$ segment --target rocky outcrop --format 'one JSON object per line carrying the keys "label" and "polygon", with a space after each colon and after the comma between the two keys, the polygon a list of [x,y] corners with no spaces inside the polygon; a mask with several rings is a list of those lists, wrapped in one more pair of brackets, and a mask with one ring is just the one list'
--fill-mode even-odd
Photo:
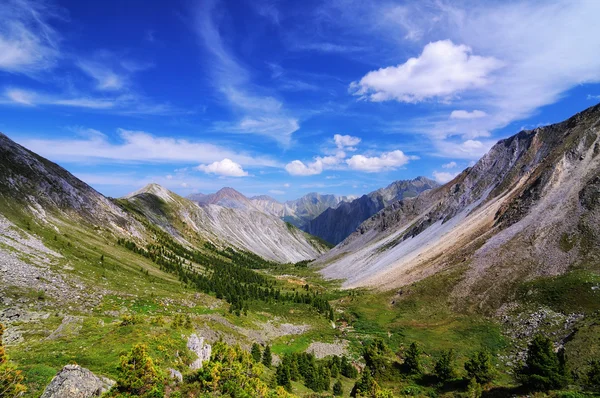
{"label": "rocky outcrop", "polygon": [[196,334],[192,334],[188,339],[187,344],[188,349],[193,352],[197,355],[197,359],[190,365],[190,369],[194,370],[201,369],[203,365],[203,362],[210,360],[212,349],[210,344],[204,344],[204,340],[202,337],[198,337]]}
{"label": "rocky outcrop", "polygon": [[313,235],[317,236],[330,243],[334,244],[338,244],[355,231],[361,223],[393,202],[403,199],[414,197],[425,191],[435,188],[439,185],[434,181],[423,177],[419,177],[412,180],[402,181],[397,181],[386,187],[370,193],[350,202],[341,203],[338,207],[326,209],[322,214],[310,221],[306,226],[305,231]]}
{"label": "rocky outcrop", "polygon": [[116,383],[109,379],[99,377],[90,371],[78,365],[66,365],[52,380],[40,398],[81,398],[96,397],[100,396],[111,388]]}

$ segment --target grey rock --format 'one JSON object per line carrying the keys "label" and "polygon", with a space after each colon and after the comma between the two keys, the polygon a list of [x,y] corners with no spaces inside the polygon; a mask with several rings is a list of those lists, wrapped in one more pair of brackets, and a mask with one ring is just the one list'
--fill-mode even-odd
{"label": "grey rock", "polygon": [[203,362],[210,360],[211,356],[212,349],[210,345],[204,344],[204,340],[202,337],[198,337],[196,334],[192,334],[188,339],[187,346],[188,349],[196,354],[198,358],[189,366],[193,370],[201,369]]}
{"label": "grey rock", "polygon": [[178,382],[182,382],[183,380],[183,378],[182,373],[175,369],[170,368],[168,369],[171,380],[172,379],[174,379],[178,381]]}
{"label": "grey rock", "polygon": [[78,365],[66,365],[52,380],[40,398],[84,398],[100,396],[111,388],[116,382],[106,378],[101,378],[97,376],[89,370]]}

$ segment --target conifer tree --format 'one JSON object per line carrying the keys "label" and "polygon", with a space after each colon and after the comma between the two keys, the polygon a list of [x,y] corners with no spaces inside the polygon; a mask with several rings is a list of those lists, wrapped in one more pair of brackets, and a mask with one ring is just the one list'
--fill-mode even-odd
{"label": "conifer tree", "polygon": [[420,374],[422,371],[420,360],[421,351],[414,341],[409,347],[406,352],[406,356],[405,357],[403,366],[406,373],[411,374]]}
{"label": "conifer tree", "polygon": [[483,384],[487,383],[491,381],[493,377],[493,369],[490,354],[485,350],[480,350],[475,353],[466,363],[465,361],[464,367],[467,372],[469,379],[475,379],[478,383]]}
{"label": "conifer tree", "polygon": [[269,345],[267,345],[264,350],[262,358],[262,362],[265,366],[270,367],[272,364],[272,357],[271,350]]}
{"label": "conifer tree", "polygon": [[455,358],[454,353],[452,349],[442,352],[441,356],[438,360],[435,365],[434,371],[436,376],[441,382],[445,382],[450,380],[455,377],[454,362]]}
{"label": "conifer tree", "polygon": [[567,385],[569,380],[566,365],[566,359],[564,355],[564,349],[555,354],[552,342],[547,338],[540,335],[537,335],[529,346],[527,353],[527,358],[525,364],[517,369],[516,374],[518,380],[522,382],[525,387],[535,391],[544,391],[563,388]]}
{"label": "conifer tree", "polygon": [[260,362],[261,360],[262,355],[260,347],[258,343],[253,343],[251,350],[251,354],[255,362]]}

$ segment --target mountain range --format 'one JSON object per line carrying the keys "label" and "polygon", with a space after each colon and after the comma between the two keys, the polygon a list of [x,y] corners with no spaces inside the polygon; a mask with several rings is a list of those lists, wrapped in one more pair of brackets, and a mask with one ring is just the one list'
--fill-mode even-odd
{"label": "mountain range", "polygon": [[453,267],[464,267],[464,278],[454,287],[454,295],[482,305],[496,299],[495,305],[508,302],[515,283],[537,277],[559,275],[573,268],[598,263],[600,254],[600,104],[582,112],[561,123],[524,131],[500,141],[472,167],[466,169],[447,184],[424,192],[417,196],[395,202],[371,217],[347,238],[317,261],[326,277],[345,280],[346,288],[366,286],[387,290],[410,284]]}
{"label": "mountain range", "polygon": [[11,209],[5,213],[29,214],[33,222],[52,224],[59,231],[64,224],[100,229],[116,236],[136,240],[144,245],[151,241],[152,233],[146,225],[157,226],[185,245],[190,246],[206,241],[222,247],[233,247],[255,253],[266,259],[281,262],[296,262],[315,258],[325,250],[324,246],[315,239],[275,217],[256,210],[238,207],[232,208],[211,204],[200,206],[156,184],[151,184],[118,200],[112,200],[105,197],[61,167],[27,150],[4,135],[0,135],[0,195],[1,203]]}
{"label": "mountain range", "polygon": [[225,187],[215,193],[209,194],[204,194],[200,193],[190,194],[187,198],[199,204],[215,204],[229,208],[254,209],[270,215],[278,217],[292,224],[301,229],[306,230],[307,223],[328,209],[337,207],[342,203],[351,201],[356,198],[353,196],[342,196],[329,194],[309,193],[298,199],[287,201],[282,203],[267,195],[254,196],[249,198],[232,188]]}

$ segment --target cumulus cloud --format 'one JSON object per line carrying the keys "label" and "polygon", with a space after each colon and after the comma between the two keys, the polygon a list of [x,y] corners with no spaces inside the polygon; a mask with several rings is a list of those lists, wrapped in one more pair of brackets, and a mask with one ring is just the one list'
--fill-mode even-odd
{"label": "cumulus cloud", "polygon": [[455,178],[459,173],[458,172],[452,173],[454,172],[442,172],[434,171],[433,174],[434,179],[438,182],[443,184],[444,183],[448,182]]}
{"label": "cumulus cloud", "polygon": [[444,100],[466,90],[485,86],[489,81],[490,74],[502,65],[496,58],[473,55],[471,47],[461,44],[455,44],[448,39],[427,44],[418,58],[409,58],[404,64],[383,68],[370,72],[359,81],[351,84],[350,88],[354,95],[358,95],[375,102],[391,100],[413,103],[435,98]]}
{"label": "cumulus cloud", "polygon": [[298,176],[305,176],[316,175],[322,173],[323,169],[323,165],[322,160],[318,159],[313,162],[306,164],[299,160],[295,160],[289,163],[285,167],[286,171],[291,175]]}
{"label": "cumulus cloud", "polygon": [[345,161],[351,169],[366,172],[377,172],[389,170],[393,170],[406,164],[412,159],[415,159],[416,157],[406,155],[400,150],[395,150],[395,151],[383,153],[379,156],[368,157],[363,155],[355,155]]}
{"label": "cumulus cloud", "polygon": [[355,148],[351,148],[357,145],[361,142],[361,138],[348,135],[344,135],[336,134],[334,136],[334,141],[336,145],[339,149],[342,149],[347,148],[348,150],[352,150]]}
{"label": "cumulus cloud", "polygon": [[241,177],[248,176],[248,172],[244,171],[241,165],[231,160],[231,159],[226,158],[220,161],[216,161],[210,164],[206,165],[199,165],[197,169],[204,172],[208,174],[214,174],[222,176],[235,177]]}
{"label": "cumulus cloud", "polygon": [[450,116],[451,119],[476,119],[481,118],[487,116],[487,113],[484,112],[479,110],[474,110],[471,112],[464,110],[453,110]]}
{"label": "cumulus cloud", "polygon": [[456,162],[452,161],[448,163],[442,165],[442,168],[449,169],[456,168],[458,166]]}

